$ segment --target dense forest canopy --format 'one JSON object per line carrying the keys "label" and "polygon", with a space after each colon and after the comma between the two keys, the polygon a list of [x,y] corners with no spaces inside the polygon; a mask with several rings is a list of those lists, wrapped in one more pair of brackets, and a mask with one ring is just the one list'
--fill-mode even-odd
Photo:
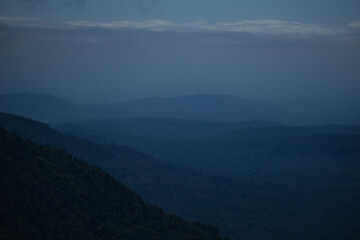
{"label": "dense forest canopy", "polygon": [[175,215],[166,214],[160,207],[148,205],[135,193],[98,168],[73,158],[63,150],[40,146],[9,133],[0,128],[0,172],[1,176],[0,187],[0,212],[1,216],[0,227],[0,238],[5,240],[24,239],[80,239],[125,239],[131,240],[136,239],[183,239],[220,240],[217,228],[212,226],[185,222]]}

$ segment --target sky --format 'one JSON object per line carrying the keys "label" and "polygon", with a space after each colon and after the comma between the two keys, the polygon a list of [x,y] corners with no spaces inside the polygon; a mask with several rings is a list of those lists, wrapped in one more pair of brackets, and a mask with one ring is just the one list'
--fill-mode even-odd
{"label": "sky", "polygon": [[46,93],[78,102],[86,103],[118,101],[155,96],[168,97],[202,93],[211,94],[229,94],[251,99],[272,100],[294,100],[360,105],[360,0],[273,0],[107,0],[0,0],[0,94],[24,92]]}

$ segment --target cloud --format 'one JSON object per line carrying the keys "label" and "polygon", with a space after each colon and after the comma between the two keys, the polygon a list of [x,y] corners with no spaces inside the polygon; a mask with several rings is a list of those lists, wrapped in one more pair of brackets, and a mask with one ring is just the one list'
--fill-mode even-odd
{"label": "cloud", "polygon": [[277,20],[269,19],[264,20],[246,20],[237,22],[229,23],[220,23],[215,26],[218,30],[222,30],[238,32],[246,32],[256,34],[266,34],[289,35],[294,35],[306,37],[315,36],[336,36],[343,33],[342,30],[311,24],[307,24],[298,22]]}
{"label": "cloud", "polygon": [[359,21],[351,22],[347,25],[351,28],[356,28],[360,29],[360,19]]}
{"label": "cloud", "polygon": [[332,38],[350,37],[355,32],[354,29],[360,27],[360,21],[351,23],[347,26],[341,27],[331,27],[314,24],[303,23],[292,21],[286,21],[274,19],[252,20],[246,20],[234,22],[229,22],[209,23],[203,20],[186,23],[178,23],[170,21],[158,19],[153,19],[142,21],[112,21],[108,22],[86,21],[73,21],[49,22],[31,18],[13,17],[0,17],[0,24],[22,27],[54,28],[73,29],[96,29],[119,30],[142,30],[158,32],[162,32],[166,31],[173,32],[195,32],[228,33],[241,33],[250,34],[258,36],[270,36],[290,38],[295,39],[299,38],[304,39],[315,37]]}
{"label": "cloud", "polygon": [[151,19],[153,20],[148,20],[140,22],[130,21],[119,21],[105,22],[83,21],[65,21],[64,23],[69,24],[67,25],[82,28],[94,27],[98,28],[113,29],[144,29],[156,31],[160,31],[173,30],[180,27],[181,25],[182,24],[177,24],[169,21],[156,19]]}
{"label": "cloud", "polygon": [[211,24],[201,20],[196,22],[186,23],[176,23],[169,21],[155,19],[139,22],[133,21],[122,21],[104,22],[82,21],[68,21],[67,24],[78,27],[94,27],[112,29],[143,29],[155,31],[200,31],[198,30],[209,31],[244,33],[268,35],[284,35],[302,37],[320,36],[325,37],[332,37],[341,35],[346,33],[346,30],[339,28],[333,28],[312,24],[308,24],[297,22],[270,19],[260,20],[246,20],[235,22],[226,22]]}

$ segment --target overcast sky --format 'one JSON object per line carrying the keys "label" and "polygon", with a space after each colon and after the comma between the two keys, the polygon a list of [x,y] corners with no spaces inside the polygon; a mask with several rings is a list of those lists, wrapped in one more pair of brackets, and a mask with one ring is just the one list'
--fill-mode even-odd
{"label": "overcast sky", "polygon": [[347,103],[360,103],[360,0],[278,0],[274,1],[262,0],[76,0],[0,0],[0,94],[22,92],[49,93],[59,97],[81,102],[115,101],[154,96],[166,97],[200,93],[230,94],[253,99],[278,100],[282,99]]}

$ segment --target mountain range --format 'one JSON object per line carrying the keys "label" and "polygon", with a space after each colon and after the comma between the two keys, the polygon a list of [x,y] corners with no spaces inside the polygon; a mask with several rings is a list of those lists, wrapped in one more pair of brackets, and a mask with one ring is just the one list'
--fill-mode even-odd
{"label": "mountain range", "polygon": [[308,124],[331,123],[360,123],[360,112],[351,110],[352,107],[347,108],[330,106],[323,104],[318,104],[295,101],[265,101],[244,99],[236,96],[203,94],[166,98],[155,97],[115,103],[93,104],[80,104],[60,99],[50,95],[42,94],[23,93],[19,94],[9,94],[0,96],[0,111],[3,112],[24,116],[47,123],[54,124],[91,119],[105,119],[124,118],[145,117],[168,118],[178,118],[191,120],[214,121],[232,122],[258,120],[263,121],[272,121],[287,124]]}
{"label": "mountain range", "polygon": [[[93,120],[76,122],[55,126],[59,131],[80,137],[87,138],[100,143],[114,143],[129,146],[154,157],[158,160],[188,167],[201,171],[241,179],[258,179],[269,180],[275,178],[284,177],[283,182],[288,182],[291,177],[292,172],[297,172],[298,177],[302,176],[309,181],[309,173],[316,175],[320,171],[327,169],[331,161],[338,161],[339,157],[344,158],[353,158],[360,155],[360,125],[329,125],[307,126],[290,126],[267,122],[256,121],[231,123],[194,121],[175,119],[136,118],[132,119]],[[303,176],[306,171],[307,177]]]}
{"label": "mountain range", "polygon": [[[242,239],[356,239],[360,236],[358,199],[360,195],[359,189],[360,181],[358,173],[359,166],[359,129],[355,126],[324,126],[309,128],[288,127],[269,122],[230,123],[197,122],[186,120],[145,118],[132,120],[109,120],[113,126],[106,122],[86,121],[87,125],[78,130],[78,125],[67,124],[65,133],[59,132],[45,124],[22,117],[1,113],[0,118],[0,126],[25,138],[30,139],[40,144],[64,149],[77,158],[99,167],[138,193],[149,203],[161,206],[168,212],[177,214],[187,220],[196,221],[218,225],[222,236],[228,236],[235,240]],[[139,128],[135,141],[143,140],[142,132],[155,142],[144,141],[142,146],[156,146],[159,131],[161,144],[156,147],[154,153],[161,157],[162,162],[129,146],[119,145],[118,139],[125,141],[133,129]],[[178,166],[182,158],[184,167],[190,163],[197,163],[198,171]],[[115,130],[108,135],[109,131],[89,129],[90,125],[104,128],[110,127]],[[119,134],[120,129],[130,131],[123,135]],[[222,175],[210,175],[216,171]],[[77,137],[72,135],[75,128]]]}

